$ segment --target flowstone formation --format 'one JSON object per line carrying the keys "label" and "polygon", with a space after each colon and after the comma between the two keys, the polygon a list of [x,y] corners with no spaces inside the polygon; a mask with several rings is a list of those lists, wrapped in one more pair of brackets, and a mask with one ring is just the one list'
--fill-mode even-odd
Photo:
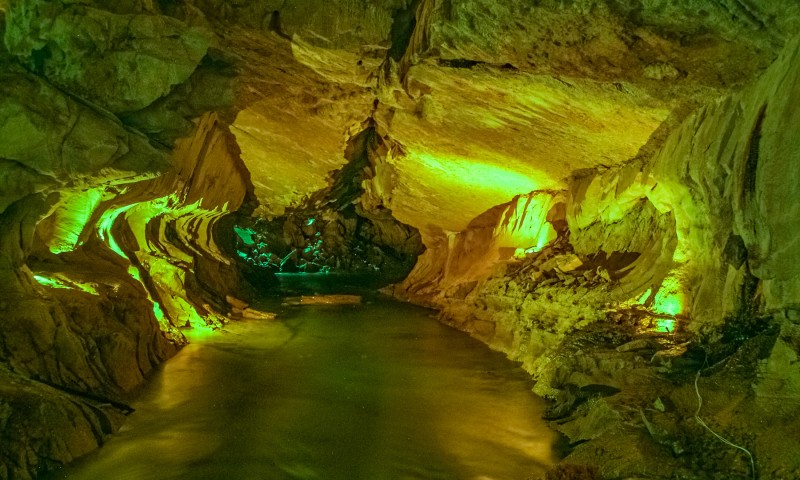
{"label": "flowstone formation", "polygon": [[550,478],[800,478],[797,414],[800,402],[800,262],[798,194],[800,75],[800,4],[794,1],[697,0],[690,2],[593,0],[520,2],[509,0],[239,1],[216,0],[126,1],[0,0],[0,277],[5,291],[0,306],[0,478],[27,479],[97,448],[125,419],[127,401],[153,368],[180,349],[188,327],[209,332],[245,311],[248,294],[276,285],[275,272],[371,271],[387,277],[412,271],[386,292],[437,309],[442,319],[517,359],[537,380],[535,392],[553,401],[547,416],[572,446]]}
{"label": "flowstone formation", "polygon": [[[238,273],[219,252],[212,234],[215,221],[242,205],[248,189],[247,171],[235,160],[231,134],[214,113],[195,119],[204,109],[225,107],[230,101],[230,65],[210,50],[211,31],[143,13],[134,5],[111,12],[98,5],[51,2],[13,2],[3,14],[4,46],[0,55],[0,225],[0,277],[3,284],[0,374],[3,378],[0,400],[0,478],[24,479],[90,452],[119,428],[130,409],[126,404],[154,367],[174,354],[186,341],[180,329],[192,325],[202,329],[219,325],[228,309],[223,295],[236,289]],[[188,105],[180,112],[159,118],[157,104],[174,95],[182,95]],[[188,98],[202,96],[202,102],[193,103]]]}

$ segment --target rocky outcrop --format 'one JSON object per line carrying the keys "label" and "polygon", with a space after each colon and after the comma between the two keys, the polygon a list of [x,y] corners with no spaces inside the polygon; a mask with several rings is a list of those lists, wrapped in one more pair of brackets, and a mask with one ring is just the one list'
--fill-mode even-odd
{"label": "rocky outcrop", "polygon": [[[779,313],[793,305],[799,276],[792,263],[785,260],[797,254],[797,240],[789,234],[794,213],[792,207],[783,204],[783,198],[792,198],[796,188],[790,163],[797,157],[797,141],[784,133],[786,129],[778,126],[795,124],[797,113],[791,103],[796,90],[798,72],[791,66],[798,51],[794,41],[759,81],[741,93],[712,103],[696,112],[671,136],[653,159],[640,165],[630,165],[622,172],[611,172],[577,181],[569,218],[571,230],[584,251],[595,251],[608,244],[617,245],[632,237],[624,227],[631,222],[642,223],[654,212],[636,212],[637,202],[651,202],[660,216],[671,215],[674,219],[678,242],[672,259],[693,288],[684,301],[696,325],[712,325],[734,312],[744,278],[754,276],[761,283],[759,296],[766,312]],[[623,251],[636,250],[627,246]]]}
{"label": "rocky outcrop", "polygon": [[0,146],[0,157],[3,161],[1,209],[5,210],[10,204],[32,194],[67,189],[71,182],[122,184],[151,176],[166,168],[169,155],[152,147],[146,137],[125,127],[120,121],[109,115],[99,112],[64,94],[45,81],[13,65],[6,65],[2,71],[0,106],[2,113],[2,135],[4,140]]}
{"label": "rocky outcrop", "polygon": [[394,219],[391,210],[386,208],[378,191],[382,180],[378,177],[379,173],[385,175],[385,156],[391,147],[385,138],[381,137],[374,124],[369,123],[361,133],[353,138],[344,154],[349,163],[329,176],[329,186],[310,195],[297,206],[287,210],[286,214],[270,220],[242,218],[236,227],[238,256],[247,264],[246,270],[264,269],[283,272],[325,273],[329,272],[379,274],[387,278],[404,278],[424,249],[418,230]]}
{"label": "rocky outcrop", "polygon": [[[186,341],[180,327],[212,328],[220,324],[229,308],[223,296],[239,286],[238,272],[216,244],[214,231],[220,218],[241,206],[252,188],[229,129],[215,114],[190,122],[198,112],[231,103],[228,64],[207,52],[210,32],[155,14],[144,5],[129,5],[108,9],[98,5],[23,1],[9,5],[4,38],[10,52],[2,51],[0,103],[0,273],[5,293],[0,305],[0,369],[4,384],[0,398],[0,477],[24,479],[90,452],[118,428],[131,409],[125,405],[153,368],[177,352]],[[176,100],[188,104],[181,110],[159,117]],[[191,134],[173,145],[176,135]]]}
{"label": "rocky outcrop", "polygon": [[[546,218],[562,234],[538,253],[534,247],[516,258],[487,256],[500,232],[511,230],[496,212],[513,210],[519,200],[490,212],[463,231],[437,244],[438,254],[423,257],[408,280],[392,289],[395,295],[442,309],[442,318],[522,362],[538,381],[534,391],[554,401],[549,418],[576,446],[565,462],[595,465],[604,479],[670,472],[694,478],[743,478],[755,473],[747,455],[755,456],[757,473],[765,478],[794,478],[800,470],[795,457],[786,453],[798,445],[778,447],[777,440],[796,427],[796,408],[787,406],[797,400],[794,362],[798,354],[796,333],[797,275],[793,258],[796,239],[785,234],[796,229],[793,206],[777,203],[797,195],[792,165],[800,153],[796,139],[786,136],[787,126],[797,124],[800,41],[794,40],[757,82],[736,94],[714,101],[688,117],[651,158],[639,158],[619,168],[572,177],[559,217],[554,212]],[[717,442],[711,430],[748,450],[748,454]],[[772,419],[768,432],[758,435],[761,414]],[[526,212],[532,220],[545,221],[538,209]],[[536,242],[516,242],[521,250]]]}
{"label": "rocky outcrop", "polygon": [[608,1],[518,3],[473,1],[382,2],[359,5],[343,1],[281,4],[269,2],[235,5],[228,2],[193,2],[222,36],[224,45],[244,60],[236,99],[241,108],[233,127],[261,203],[260,215],[278,215],[310,193],[325,187],[326,175],[344,165],[345,146],[371,116],[402,150],[388,161],[397,171],[393,196],[384,199],[397,218],[427,233],[428,224],[456,233],[482,212],[517,195],[540,189],[567,189],[567,180],[576,170],[621,165],[638,154],[651,155],[668,133],[692,108],[749,81],[774,60],[785,41],[797,28],[797,7],[789,1],[767,7],[707,1],[679,7],[660,1],[640,5]]}
{"label": "rocky outcrop", "polygon": [[106,9],[103,2],[49,2],[31,0],[13,2],[7,13],[9,20],[5,35],[6,47],[29,69],[43,76],[55,85],[116,114],[135,112],[149,106],[171,92],[173,88],[186,82],[206,54],[211,41],[211,32],[146,10],[146,4],[118,5],[113,12]]}
{"label": "rocky outcrop", "polygon": [[71,461],[96,449],[105,437],[118,429],[124,418],[120,410],[101,398],[89,399],[82,396],[76,396],[35,381],[9,373],[3,366],[1,375],[3,380],[0,387],[0,425],[2,425],[3,459],[0,465],[0,474],[4,478],[30,478],[28,474],[55,464]]}

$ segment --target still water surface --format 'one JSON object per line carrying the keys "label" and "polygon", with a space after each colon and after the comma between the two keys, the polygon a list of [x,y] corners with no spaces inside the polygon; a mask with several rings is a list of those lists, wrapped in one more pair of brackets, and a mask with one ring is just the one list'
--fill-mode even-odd
{"label": "still water surface", "polygon": [[230,324],[226,332],[197,339],[157,372],[133,406],[137,409],[120,432],[104,448],[49,478],[90,480],[307,479],[331,480],[386,479],[524,480],[538,477],[554,460],[554,435],[540,419],[543,403],[531,393],[529,377],[501,355],[464,334],[435,322],[430,311],[373,296],[358,306],[280,307],[277,321],[246,321]]}

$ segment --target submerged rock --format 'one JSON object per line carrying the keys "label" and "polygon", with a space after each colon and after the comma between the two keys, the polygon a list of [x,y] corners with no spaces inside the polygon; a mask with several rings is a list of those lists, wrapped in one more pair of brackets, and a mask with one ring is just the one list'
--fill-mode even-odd
{"label": "submerged rock", "polygon": [[314,295],[312,296],[290,297],[284,298],[284,304],[297,306],[304,305],[337,305],[356,304],[361,303],[363,297],[355,295]]}

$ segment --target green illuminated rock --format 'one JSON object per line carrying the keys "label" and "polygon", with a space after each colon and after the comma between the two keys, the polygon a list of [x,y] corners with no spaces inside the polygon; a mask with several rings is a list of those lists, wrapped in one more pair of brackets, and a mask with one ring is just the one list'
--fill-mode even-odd
{"label": "green illuminated rock", "polygon": [[33,193],[53,191],[71,182],[108,183],[124,183],[153,174],[166,168],[168,154],[152,146],[144,136],[126,128],[115,118],[87,107],[61,92],[43,80],[12,65],[0,71],[0,138],[0,161],[5,166],[0,172],[0,212],[13,202]]}
{"label": "green illuminated rock", "polygon": [[119,426],[127,395],[159,364],[185,343],[185,328],[210,335],[232,316],[272,318],[243,308],[255,283],[272,289],[276,271],[412,272],[389,291],[400,298],[441,309],[441,318],[519,361],[537,380],[533,391],[554,401],[547,414],[576,445],[565,464],[591,464],[601,478],[639,478],[657,472],[676,478],[750,478],[739,450],[728,451],[694,419],[698,392],[705,400],[702,415],[713,429],[754,451],[762,478],[797,478],[797,374],[800,283],[799,139],[800,109],[800,6],[793,0],[768,1],[466,0],[295,1],[0,0],[0,285],[0,426],[0,477],[23,478],[91,451]]}

